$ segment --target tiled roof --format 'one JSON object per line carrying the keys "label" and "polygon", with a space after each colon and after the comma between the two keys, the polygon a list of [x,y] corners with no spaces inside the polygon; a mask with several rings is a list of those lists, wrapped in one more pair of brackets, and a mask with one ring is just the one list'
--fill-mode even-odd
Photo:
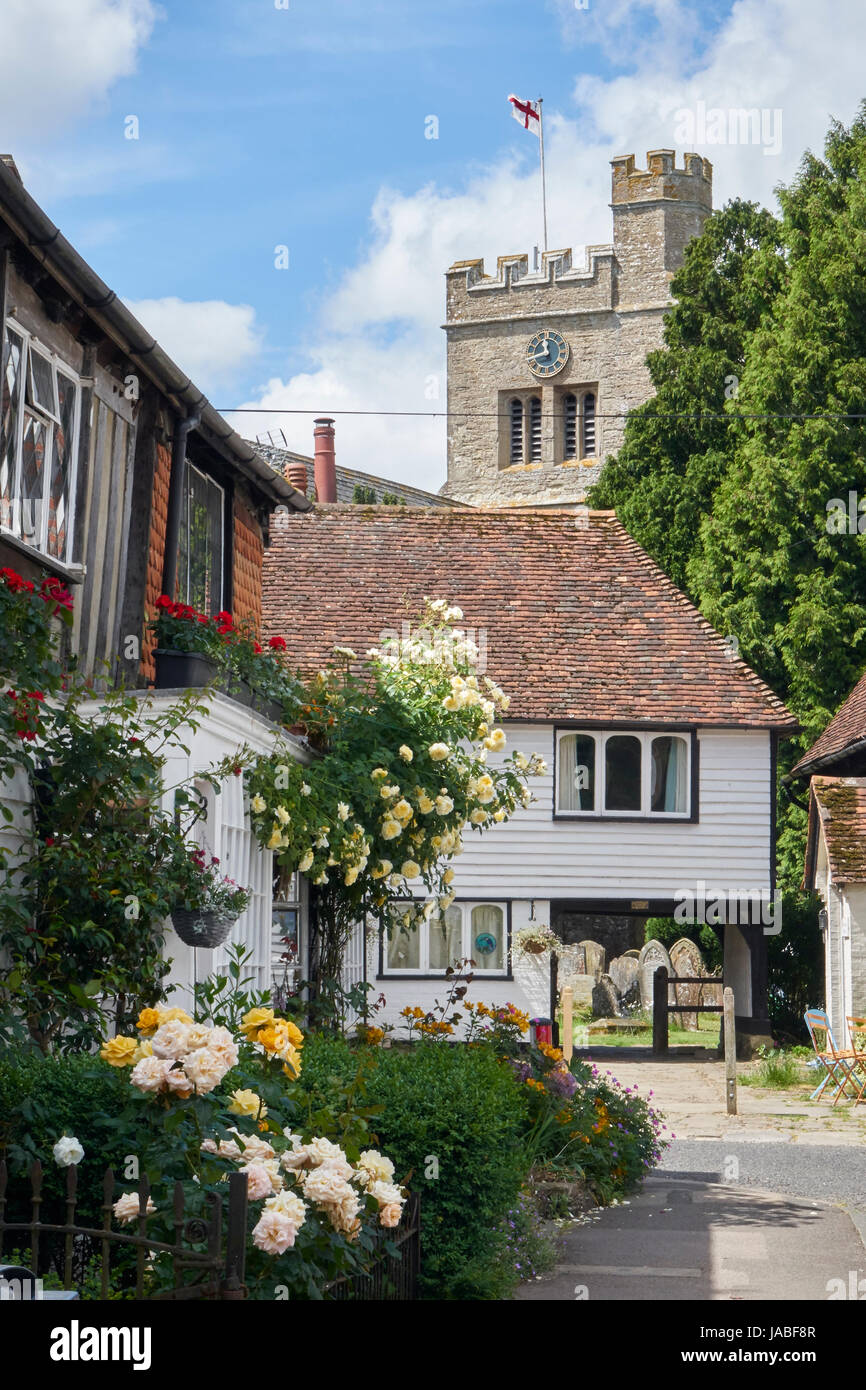
{"label": "tiled roof", "polygon": [[837,882],[866,882],[866,778],[816,777],[811,780],[810,811],[810,854],[814,865],[813,849],[817,815],[823,829],[832,878]]}
{"label": "tiled roof", "polygon": [[790,773],[790,777],[801,775],[828,759],[837,759],[845,756],[852,746],[866,739],[866,672],[816,742],[803,756]]}
{"label": "tiled roof", "polygon": [[[337,501],[343,503],[353,503],[355,486],[361,486],[373,489],[377,494],[377,502],[381,502],[383,494],[392,494],[409,506],[419,506],[443,509],[464,508],[469,505],[444,496],[407,484],[336,464]],[[314,479],[314,458],[280,447],[255,441],[250,444],[278,472],[286,477],[286,468],[292,464],[303,463],[307,469],[308,493],[312,491]]]}
{"label": "tiled roof", "polygon": [[722,639],[622,527],[612,512],[487,509],[445,511],[337,505],[275,517],[264,567],[264,623],[267,633],[285,635],[295,661],[306,670],[319,669],[338,644],[362,653],[416,612],[424,597],[441,597],[460,607],[479,647],[486,645],[487,672],[512,696],[509,718],[688,723],[795,730],[797,723],[779,699],[740,661],[729,656]]}

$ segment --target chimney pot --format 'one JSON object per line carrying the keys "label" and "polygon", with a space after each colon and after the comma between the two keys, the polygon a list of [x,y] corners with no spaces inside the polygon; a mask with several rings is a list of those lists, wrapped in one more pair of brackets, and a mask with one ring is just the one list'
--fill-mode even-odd
{"label": "chimney pot", "polygon": [[317,504],[336,503],[337,499],[335,462],[334,421],[331,417],[321,417],[314,421],[314,441],[315,445],[314,462],[314,473]]}
{"label": "chimney pot", "polygon": [[288,464],[286,471],[286,477],[288,482],[297,490],[306,496],[308,480],[307,475],[307,469],[305,463],[299,460],[297,460]]}

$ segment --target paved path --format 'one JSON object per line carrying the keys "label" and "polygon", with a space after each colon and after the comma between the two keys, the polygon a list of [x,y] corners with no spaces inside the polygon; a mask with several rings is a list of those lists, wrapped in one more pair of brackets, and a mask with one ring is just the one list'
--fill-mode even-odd
{"label": "paved path", "polygon": [[679,1301],[823,1299],[866,1295],[866,1108],[808,1102],[808,1090],[776,1091],[739,1086],[737,1116],[726,1115],[723,1063],[710,1054],[673,1053],[663,1062],[642,1051],[593,1047],[594,1064],[651,1101],[675,1136],[659,1167],[631,1201],[591,1213],[565,1230],[561,1262],[551,1276],[521,1287],[517,1300]]}
{"label": "paved path", "polygon": [[721,1184],[661,1173],[648,1179],[632,1202],[602,1209],[565,1233],[560,1264],[551,1276],[522,1286],[516,1297],[520,1301],[611,1301],[824,1300],[862,1285],[860,1296],[866,1295],[866,1250],[849,1213],[840,1207],[737,1185]]}

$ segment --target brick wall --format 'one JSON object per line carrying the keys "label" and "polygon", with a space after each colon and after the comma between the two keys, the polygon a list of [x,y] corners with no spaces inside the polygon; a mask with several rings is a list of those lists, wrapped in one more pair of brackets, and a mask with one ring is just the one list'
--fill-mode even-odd
{"label": "brick wall", "polygon": [[[162,591],[162,581],[168,508],[169,485],[171,466],[171,449],[160,443],[157,447],[157,456],[153,489],[145,587],[145,620],[155,615],[157,601]],[[145,632],[142,650],[141,674],[148,680],[154,678],[155,670],[152,653],[155,643],[150,632]]]}
{"label": "brick wall", "polygon": [[257,632],[261,632],[262,610],[262,574],[264,550],[260,527],[242,502],[235,496],[234,508],[233,599],[232,610],[236,619],[251,619]]}

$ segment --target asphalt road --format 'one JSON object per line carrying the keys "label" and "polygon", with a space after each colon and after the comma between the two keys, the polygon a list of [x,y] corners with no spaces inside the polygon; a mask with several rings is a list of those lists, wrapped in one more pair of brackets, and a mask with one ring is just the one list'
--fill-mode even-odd
{"label": "asphalt road", "polygon": [[675,1140],[665,1153],[657,1174],[687,1174],[708,1181],[734,1183],[778,1193],[839,1203],[866,1210],[866,1148],[857,1145],[835,1146],[728,1139],[722,1140]]}

